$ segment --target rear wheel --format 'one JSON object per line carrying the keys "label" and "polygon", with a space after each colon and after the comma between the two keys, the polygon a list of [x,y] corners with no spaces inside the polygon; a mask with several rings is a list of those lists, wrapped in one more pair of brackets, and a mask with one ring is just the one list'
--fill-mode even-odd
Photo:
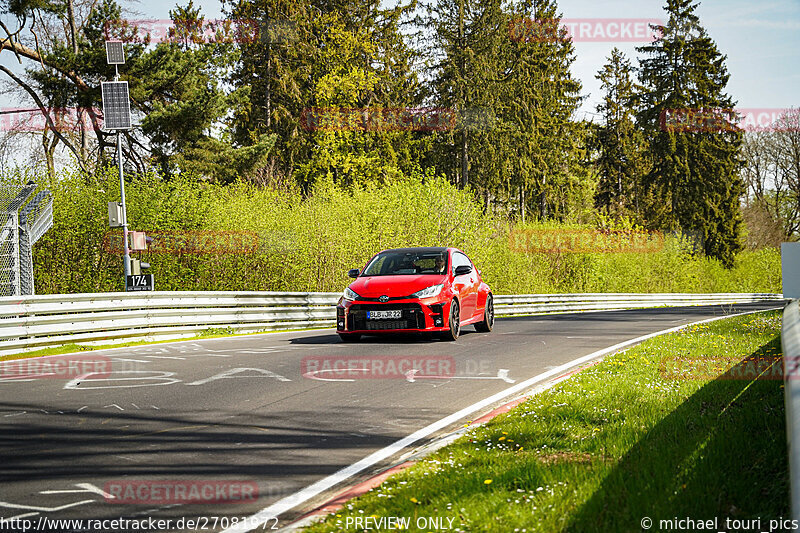
{"label": "rear wheel", "polygon": [[360,340],[361,336],[361,334],[357,333],[338,333],[339,336],[343,342],[356,342]]}
{"label": "rear wheel", "polygon": [[453,300],[450,307],[449,324],[449,330],[441,335],[441,339],[449,341],[456,341],[460,334],[460,310],[458,302]]}
{"label": "rear wheel", "polygon": [[484,314],[484,320],[475,324],[476,331],[481,332],[488,332],[492,331],[494,320],[493,297],[490,293],[487,297]]}

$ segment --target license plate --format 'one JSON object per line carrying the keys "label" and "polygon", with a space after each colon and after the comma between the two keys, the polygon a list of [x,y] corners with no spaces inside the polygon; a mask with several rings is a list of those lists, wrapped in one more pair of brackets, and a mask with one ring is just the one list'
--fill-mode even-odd
{"label": "license plate", "polygon": [[383,311],[367,311],[367,319],[397,319],[401,318],[402,314],[401,310],[387,310]]}

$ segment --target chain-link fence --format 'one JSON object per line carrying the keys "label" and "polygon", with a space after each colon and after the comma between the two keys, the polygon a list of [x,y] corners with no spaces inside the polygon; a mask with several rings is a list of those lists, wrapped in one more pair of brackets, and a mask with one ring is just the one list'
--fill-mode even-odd
{"label": "chain-link fence", "polygon": [[5,184],[0,185],[0,296],[30,295],[35,294],[33,271],[32,246],[53,224],[53,205],[51,192],[43,190],[34,195],[37,185],[31,182],[22,186]]}

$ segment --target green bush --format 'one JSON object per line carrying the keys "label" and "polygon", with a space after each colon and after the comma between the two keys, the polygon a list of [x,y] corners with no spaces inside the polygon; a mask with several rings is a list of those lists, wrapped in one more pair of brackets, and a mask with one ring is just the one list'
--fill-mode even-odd
{"label": "green bush", "polygon": [[[676,237],[667,237],[661,250],[650,253],[530,253],[512,246],[511,231],[553,229],[571,230],[592,228],[577,225],[529,224],[521,228],[501,219],[484,215],[469,191],[461,191],[442,178],[417,175],[383,186],[344,191],[329,184],[320,186],[306,200],[297,192],[280,192],[243,183],[222,187],[180,177],[165,181],[148,174],[125,183],[130,229],[153,233],[223,232],[244,232],[245,248],[236,253],[189,250],[172,253],[141,252],[132,254],[151,264],[157,290],[221,290],[340,291],[347,283],[346,270],[362,267],[373,254],[385,248],[412,246],[456,246],[470,255],[496,294],[574,292],[780,292],[780,254],[775,248],[741,252],[730,271],[716,261],[692,253],[691,247]],[[93,177],[66,173],[48,186],[54,195],[54,226],[34,247],[36,293],[106,292],[123,290],[121,254],[108,247],[114,238],[121,242],[121,229],[108,229],[107,202],[120,199],[116,168]]]}

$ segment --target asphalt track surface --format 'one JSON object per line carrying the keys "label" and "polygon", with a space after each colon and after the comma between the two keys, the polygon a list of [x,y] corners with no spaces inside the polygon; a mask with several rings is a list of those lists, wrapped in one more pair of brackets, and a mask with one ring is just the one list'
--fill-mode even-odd
{"label": "asphalt track surface", "polygon": [[[456,343],[413,337],[366,337],[356,344],[343,344],[332,330],[280,333],[134,347],[92,352],[86,356],[111,363],[111,374],[44,376],[28,379],[0,379],[0,518],[132,518],[247,517],[432,423],[518,383],[593,352],[639,336],[717,316],[783,306],[781,301],[751,304],[582,313],[498,319],[493,332],[484,335],[467,326]],[[107,497],[109,487],[138,487],[141,482],[157,482],[172,481],[257,486],[257,496],[222,503],[218,500],[237,496],[224,492],[191,504],[162,499],[164,494],[146,495],[133,503],[117,503]],[[311,508],[313,501],[279,517],[280,526]]]}

